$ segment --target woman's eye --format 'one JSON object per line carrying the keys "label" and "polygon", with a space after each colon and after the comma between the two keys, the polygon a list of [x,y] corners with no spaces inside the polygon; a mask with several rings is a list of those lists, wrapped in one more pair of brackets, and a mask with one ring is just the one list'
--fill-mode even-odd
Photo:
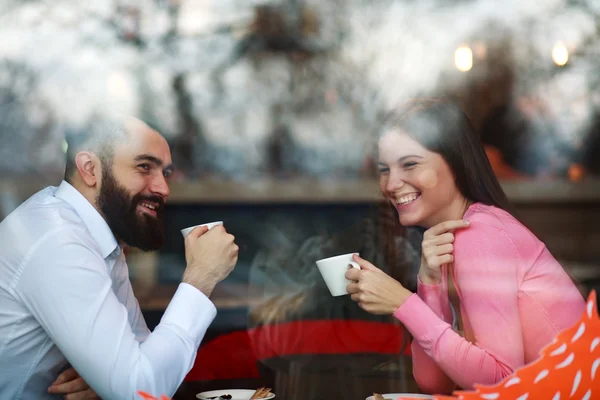
{"label": "woman's eye", "polygon": [[414,167],[418,164],[415,162],[407,162],[406,164],[405,162],[403,166],[405,169],[409,169]]}
{"label": "woman's eye", "polygon": [[379,169],[379,173],[382,174],[388,173],[389,172],[389,168],[385,167],[380,167]]}

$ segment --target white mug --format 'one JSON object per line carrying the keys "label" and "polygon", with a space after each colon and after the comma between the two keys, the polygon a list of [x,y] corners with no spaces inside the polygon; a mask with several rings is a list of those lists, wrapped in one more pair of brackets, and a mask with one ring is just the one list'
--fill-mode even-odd
{"label": "white mug", "polygon": [[207,226],[209,230],[215,226],[219,225],[223,225],[223,221],[214,221],[216,222],[207,223],[189,227],[181,230],[181,232],[184,238],[194,229],[199,226]]}
{"label": "white mug", "polygon": [[352,256],[359,253],[350,253],[327,258],[316,261],[317,266],[332,296],[339,296],[348,294],[346,287],[351,282],[345,278],[345,274],[349,266],[360,270],[360,266],[356,262],[352,261]]}

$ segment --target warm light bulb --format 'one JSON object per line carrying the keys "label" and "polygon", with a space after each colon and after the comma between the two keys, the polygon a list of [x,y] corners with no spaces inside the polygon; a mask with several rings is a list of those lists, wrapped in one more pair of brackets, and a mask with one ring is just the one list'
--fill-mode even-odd
{"label": "warm light bulb", "polygon": [[473,63],[473,56],[472,51],[469,47],[463,46],[458,48],[455,52],[455,62],[456,68],[460,71],[465,72],[471,70]]}
{"label": "warm light bulb", "polygon": [[585,170],[583,166],[579,164],[571,164],[568,169],[568,175],[570,180],[574,182],[578,182],[582,180],[585,174]]}
{"label": "warm light bulb", "polygon": [[568,50],[565,45],[561,42],[558,42],[554,47],[552,51],[552,58],[555,64],[559,66],[563,66],[567,64],[569,58],[569,54]]}

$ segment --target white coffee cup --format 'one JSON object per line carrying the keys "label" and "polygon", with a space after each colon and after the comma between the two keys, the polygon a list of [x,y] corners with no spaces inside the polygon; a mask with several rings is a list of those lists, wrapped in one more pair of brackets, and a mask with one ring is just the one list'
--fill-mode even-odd
{"label": "white coffee cup", "polygon": [[346,288],[347,285],[352,282],[345,278],[345,274],[349,267],[350,266],[354,268],[360,269],[360,266],[356,262],[352,261],[352,256],[359,253],[350,253],[327,258],[316,261],[317,266],[332,296],[339,296],[348,294]]}
{"label": "white coffee cup", "polygon": [[199,226],[207,226],[209,230],[215,226],[219,225],[223,225],[223,221],[214,221],[216,222],[212,222],[198,225],[189,227],[181,230],[181,232],[184,238],[194,229]]}

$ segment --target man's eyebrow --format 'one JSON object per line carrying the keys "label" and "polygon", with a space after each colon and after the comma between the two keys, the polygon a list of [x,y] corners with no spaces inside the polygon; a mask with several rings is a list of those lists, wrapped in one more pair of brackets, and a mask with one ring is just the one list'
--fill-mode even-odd
{"label": "man's eyebrow", "polygon": [[[159,158],[150,154],[143,154],[136,156],[134,160],[137,162],[142,161],[147,161],[152,163],[158,166],[163,166],[164,162]],[[169,171],[173,170],[173,166],[174,165],[170,164],[162,168],[165,170],[169,170]]]}

